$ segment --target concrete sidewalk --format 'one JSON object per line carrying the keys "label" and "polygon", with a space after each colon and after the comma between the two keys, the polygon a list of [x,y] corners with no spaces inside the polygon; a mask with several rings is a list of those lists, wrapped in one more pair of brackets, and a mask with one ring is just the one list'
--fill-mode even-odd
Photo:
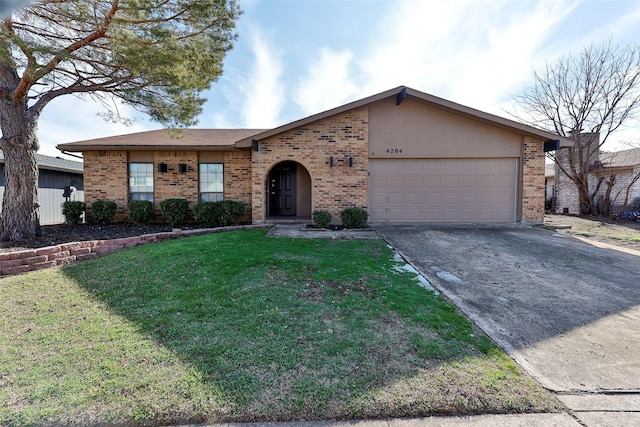
{"label": "concrete sidewalk", "polygon": [[[525,427],[538,426],[569,427],[582,427],[582,424],[568,413],[551,414],[485,415],[475,416],[431,417],[404,419],[337,421],[318,421],[274,423],[242,423],[212,424],[207,427],[459,427],[463,426],[486,427]],[[593,424],[598,425],[624,426],[632,424]]]}

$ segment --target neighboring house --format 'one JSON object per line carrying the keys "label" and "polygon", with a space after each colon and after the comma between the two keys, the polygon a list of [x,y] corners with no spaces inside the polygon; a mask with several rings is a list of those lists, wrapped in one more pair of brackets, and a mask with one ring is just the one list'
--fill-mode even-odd
{"label": "neighboring house", "polygon": [[405,87],[400,87],[271,129],[265,130],[237,129],[187,129],[181,139],[172,138],[161,130],[61,144],[57,147],[64,152],[83,152],[85,173],[85,199],[88,204],[99,199],[115,200],[118,205],[118,220],[125,220],[127,201],[133,199],[151,199],[159,215],[159,201],[169,198],[185,198],[193,205],[199,201],[229,199],[246,203],[250,220],[257,223],[290,219],[309,219],[314,210],[328,210],[338,223],[342,209],[353,206],[367,208],[370,223],[458,222],[462,223],[544,221],[544,143],[564,147],[573,143],[556,135]]}
{"label": "neighboring house", "polygon": [[[69,200],[84,201],[83,172],[83,162],[73,161],[57,157],[48,156],[37,154],[37,159],[39,172],[38,191],[40,205],[39,212],[41,225],[64,223],[64,217],[62,214],[62,203],[66,200],[63,194],[65,187],[72,186],[76,189],[70,196]],[[0,203],[4,192],[4,156],[0,149]]]}
{"label": "neighboring house", "polygon": [[640,210],[640,148],[636,148],[614,152],[600,152],[600,162],[590,171],[595,178],[596,184],[599,179],[603,180],[596,198],[596,205],[600,208],[604,202],[606,193],[612,176],[615,176],[614,183],[611,187],[610,195],[611,213],[616,214],[622,213],[623,207],[625,211]]}
{"label": "neighboring house", "polygon": [[555,199],[555,163],[549,163],[545,165],[545,209],[547,210],[552,209]]}
{"label": "neighboring house", "polygon": [[[597,151],[593,154],[589,174],[589,186],[592,191],[598,190],[593,199],[596,213],[606,213],[605,201],[607,192],[610,188],[609,200],[610,204],[609,209],[609,214],[620,214],[624,211],[640,210],[640,147],[616,152]],[[554,184],[553,191],[554,198],[553,210],[560,213],[579,214],[579,204],[578,195],[575,185],[554,165],[548,165],[544,176],[548,184]],[[562,161],[567,160],[562,156],[557,156]],[[549,166],[553,167],[550,171]]]}

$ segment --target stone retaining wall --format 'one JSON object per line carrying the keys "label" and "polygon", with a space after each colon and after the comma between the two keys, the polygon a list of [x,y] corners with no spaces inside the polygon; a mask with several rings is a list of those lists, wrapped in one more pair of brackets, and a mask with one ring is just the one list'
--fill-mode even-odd
{"label": "stone retaining wall", "polygon": [[245,225],[214,228],[186,230],[175,230],[171,232],[156,233],[132,237],[106,240],[97,240],[67,243],[48,247],[12,252],[0,253],[0,277],[9,276],[71,263],[77,261],[94,258],[98,256],[108,254],[120,249],[177,238],[230,231],[257,229],[269,229],[271,225]]}

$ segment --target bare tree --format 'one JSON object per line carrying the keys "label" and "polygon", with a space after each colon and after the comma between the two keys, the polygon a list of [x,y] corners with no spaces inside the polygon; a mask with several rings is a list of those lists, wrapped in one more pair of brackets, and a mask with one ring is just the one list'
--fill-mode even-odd
{"label": "bare tree", "polygon": [[599,45],[591,45],[580,51],[578,55],[561,56],[554,64],[547,64],[543,71],[533,73],[533,85],[526,88],[513,97],[518,103],[516,118],[525,123],[551,131],[575,141],[574,147],[568,149],[568,162],[559,162],[557,154],[552,156],[557,166],[575,185],[578,193],[581,213],[592,213],[594,193],[589,186],[589,173],[593,165],[594,156],[615,131],[637,119],[640,108],[640,48],[636,45],[621,45],[610,42]]}
{"label": "bare tree", "polygon": [[[36,153],[38,149],[37,124],[42,110],[55,98],[66,95],[88,96],[101,101],[107,110],[116,98],[148,115],[169,128],[193,125],[205,100],[200,95],[222,72],[222,60],[235,39],[234,26],[240,11],[234,0],[42,0],[37,3],[0,19],[0,144],[5,160],[5,186],[0,231],[1,240],[15,240],[32,237],[39,232]],[[117,116],[117,111],[111,106],[111,116]]]}
{"label": "bare tree", "polygon": [[625,192],[625,196],[621,211],[625,213],[628,206],[631,188],[638,182],[640,181],[640,172],[637,173],[637,174],[633,176],[630,182],[626,187]]}

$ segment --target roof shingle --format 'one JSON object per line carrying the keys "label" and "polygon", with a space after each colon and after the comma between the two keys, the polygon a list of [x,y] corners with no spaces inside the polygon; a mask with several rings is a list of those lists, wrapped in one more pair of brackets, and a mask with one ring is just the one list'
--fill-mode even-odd
{"label": "roof shingle", "polygon": [[119,149],[138,150],[161,149],[166,148],[177,149],[220,150],[230,150],[235,149],[235,142],[264,131],[264,129],[187,129],[181,130],[181,137],[173,136],[163,129],[108,137],[60,144],[56,147],[62,151],[78,152],[86,150],[115,150]]}
{"label": "roof shingle", "polygon": [[640,165],[640,148],[634,148],[626,150],[614,152],[602,152],[600,155],[600,159],[604,167],[632,167]]}
{"label": "roof shingle", "polygon": [[[84,169],[82,162],[70,160],[58,157],[53,157],[40,154],[36,154],[38,166],[41,169],[55,170],[65,172],[79,173],[82,174]],[[4,154],[0,149],[0,163],[4,164]]]}

